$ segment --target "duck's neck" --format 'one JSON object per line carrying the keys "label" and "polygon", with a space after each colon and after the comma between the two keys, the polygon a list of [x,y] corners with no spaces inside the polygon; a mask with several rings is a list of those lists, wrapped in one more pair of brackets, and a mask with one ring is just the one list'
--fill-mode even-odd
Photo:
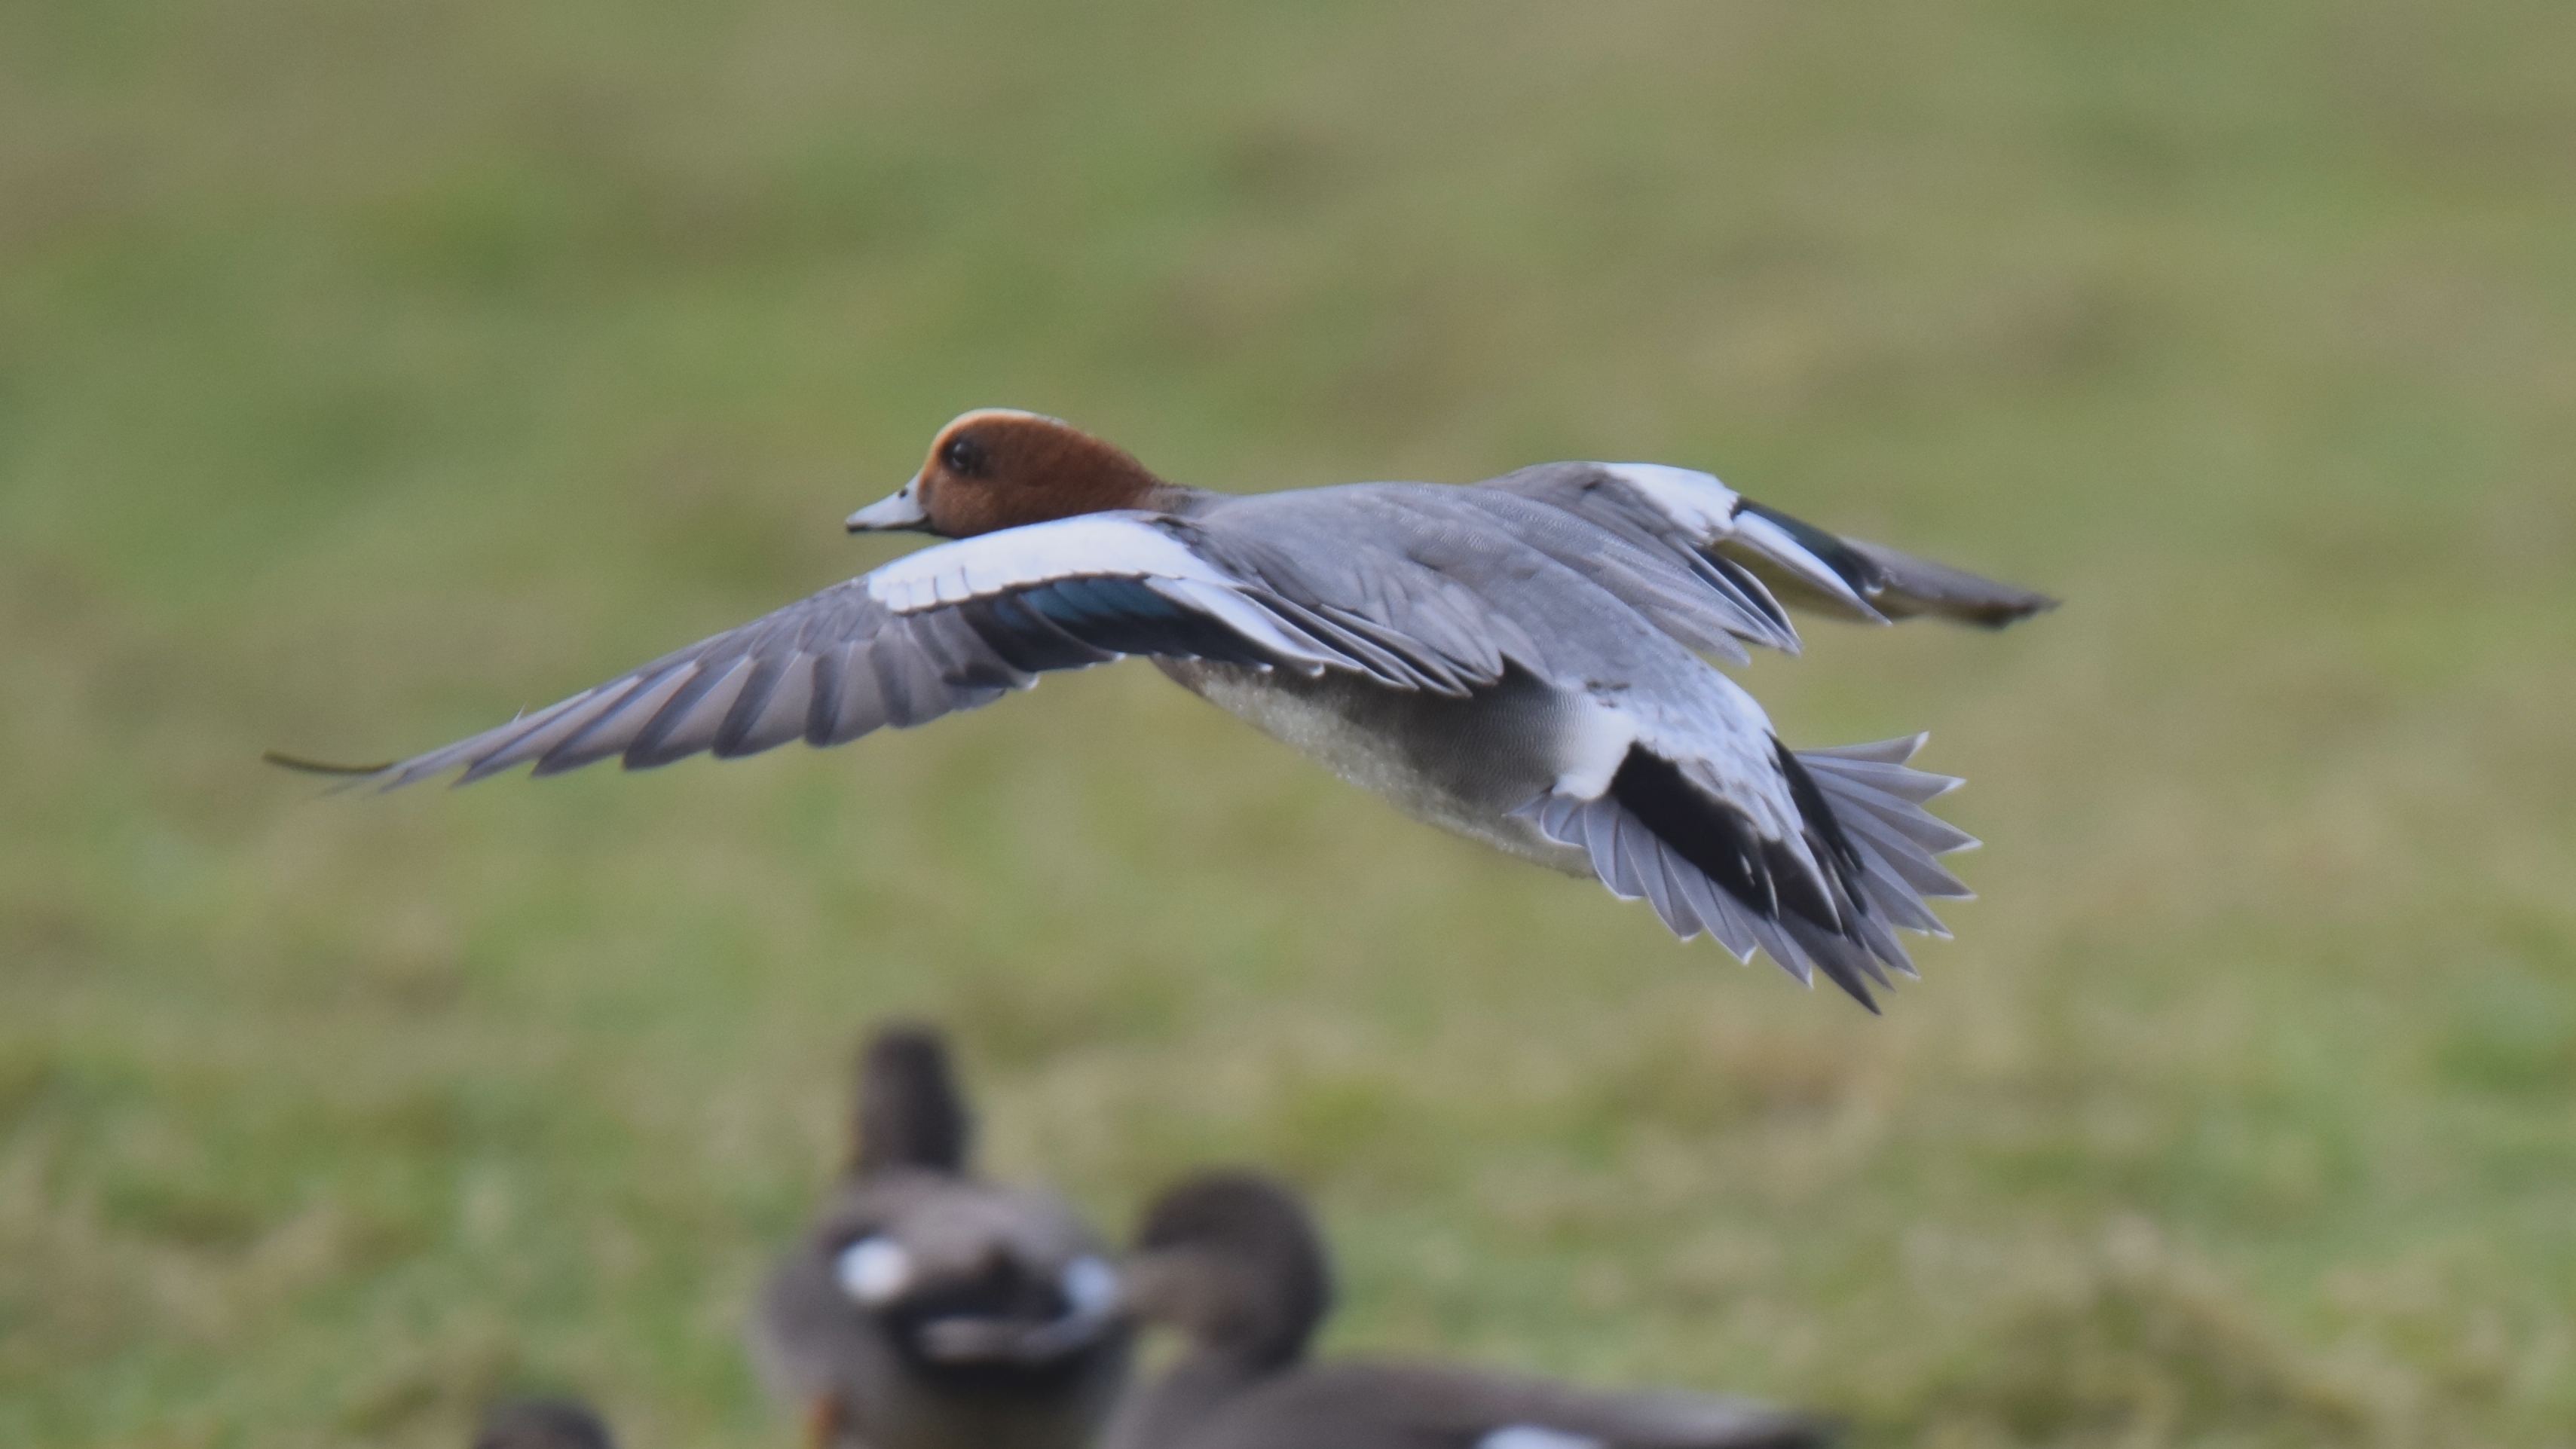
{"label": "duck's neck", "polygon": [[973,1124],[949,1071],[944,1045],[934,1036],[913,1030],[889,1030],[869,1045],[861,1060],[849,1172],[855,1178],[905,1167],[954,1174],[964,1170]]}

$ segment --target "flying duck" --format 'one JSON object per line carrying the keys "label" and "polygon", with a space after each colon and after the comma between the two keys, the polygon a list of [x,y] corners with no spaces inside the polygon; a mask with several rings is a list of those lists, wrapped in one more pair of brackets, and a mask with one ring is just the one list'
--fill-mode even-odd
{"label": "flying duck", "polygon": [[1219,1171],[1167,1189],[1148,1209],[1122,1276],[1122,1311],[1181,1335],[1181,1355],[1162,1376],[1129,1392],[1107,1437],[1108,1449],[1608,1449],[1797,1449],[1831,1443],[1833,1433],[1818,1420],[1734,1398],[1672,1391],[1597,1391],[1465,1367],[1352,1359],[1313,1363],[1304,1358],[1311,1335],[1330,1310],[1331,1288],[1326,1250],[1299,1199],[1277,1182],[1249,1173]]}
{"label": "flying duck", "polygon": [[1997,628],[2055,601],[1805,523],[1740,497],[1710,474],[1650,463],[1541,464],[1468,486],[1383,481],[1235,497],[1162,481],[1126,452],[1050,417],[983,409],[948,423],[911,481],[845,520],[850,531],[917,531],[948,539],[508,723],[408,760],[354,770],[392,788],[462,766],[461,784],[528,763],[543,776],[616,755],[632,770],[702,752],[740,757],[799,738],[821,747],[987,703],[1048,673],[1144,654],[1172,679],[1423,820],[1650,903],[1679,938],[1705,931],[1743,961],[1758,948],[1803,982],[1817,970],[1874,1011],[1869,984],[1914,971],[1892,927],[1944,934],[1926,899],[1971,894],[1934,857],[1975,843],[1920,807],[1958,781],[1905,768],[1922,738],[1792,752],[1750,695],[1702,656],[1744,663],[1747,643],[1795,652],[1800,642],[1782,602],[1871,623],[1924,615]]}
{"label": "flying duck", "polygon": [[927,1028],[894,1025],[876,1033],[862,1054],[852,1148],[845,1177],[824,1212],[772,1272],[747,1331],[756,1370],[774,1394],[802,1416],[809,1449],[1080,1449],[1097,1431],[1125,1377],[1130,1331],[1115,1314],[1116,1276],[1097,1237],[1066,1204],[1048,1193],[988,1185],[968,1172],[971,1121],[953,1082],[941,1037]]}

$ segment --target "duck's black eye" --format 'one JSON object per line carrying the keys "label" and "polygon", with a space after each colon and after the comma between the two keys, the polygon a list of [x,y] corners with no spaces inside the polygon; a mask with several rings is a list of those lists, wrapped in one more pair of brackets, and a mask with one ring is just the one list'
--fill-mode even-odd
{"label": "duck's black eye", "polygon": [[946,470],[954,474],[970,478],[982,476],[987,463],[986,450],[972,434],[962,434],[951,439],[942,449],[942,463]]}

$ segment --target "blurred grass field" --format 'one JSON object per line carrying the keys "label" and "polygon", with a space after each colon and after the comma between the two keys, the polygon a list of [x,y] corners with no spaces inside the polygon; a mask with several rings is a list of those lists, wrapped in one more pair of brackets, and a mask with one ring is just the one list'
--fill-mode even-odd
{"label": "blurred grass field", "polygon": [[[927,1012],[959,1034],[1000,1171],[1051,1177],[1114,1225],[1172,1172],[1212,1158],[1271,1165],[1317,1193],[1346,1264],[1337,1347],[1440,1351],[1598,1379],[1739,1388],[1844,1414],[1864,1445],[2576,1445],[2576,249],[2576,9],[2536,3],[2028,4],[1190,5],[29,3],[0,7],[0,1436],[21,1446],[454,1445],[484,1395],[554,1385],[595,1395],[637,1447],[785,1444],[733,1345],[746,1290],[833,1165],[846,1051],[871,1015]],[[1749,671],[1794,744],[1932,730],[1978,890],[1882,1019],[1665,936],[1648,911],[1425,830],[1130,664],[837,752],[322,801],[260,750],[370,759],[444,742],[891,556],[836,523],[907,476],[940,421],[982,403],[1054,411],[1130,446],[1168,476],[1244,491],[1386,475],[1461,481],[1568,455],[1685,462],[1798,514],[2063,594],[2064,610],[2003,636],[1813,625],[1807,655]]]}

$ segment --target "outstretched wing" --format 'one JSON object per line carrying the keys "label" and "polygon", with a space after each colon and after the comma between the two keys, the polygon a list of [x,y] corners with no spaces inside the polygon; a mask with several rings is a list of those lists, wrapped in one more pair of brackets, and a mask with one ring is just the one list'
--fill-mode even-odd
{"label": "outstretched wing", "polygon": [[[1665,465],[1568,463],[1532,466],[1476,486],[1517,493],[1574,513],[1636,545],[1692,559],[1723,574],[1730,600],[1742,596],[1759,601],[1795,643],[1776,601],[1869,623],[1926,615],[1995,628],[2056,606],[2056,599],[1857,539],[1847,539],[1740,496],[1709,474]],[[1753,642],[1774,642],[1743,632]]]}
{"label": "outstretched wing", "polygon": [[374,772],[367,777],[388,790],[462,766],[460,785],[533,761],[535,775],[552,774],[618,755],[628,769],[653,767],[705,750],[723,758],[753,754],[801,737],[817,747],[839,744],[885,726],[904,727],[987,703],[1049,671],[1087,667],[1132,654],[1208,659],[1262,668],[1350,671],[1392,688],[1460,692],[1473,681],[1396,631],[1346,617],[1334,619],[1246,579],[1194,549],[1191,525],[1159,515],[1111,512],[1028,526],[927,548],[501,726]]}

